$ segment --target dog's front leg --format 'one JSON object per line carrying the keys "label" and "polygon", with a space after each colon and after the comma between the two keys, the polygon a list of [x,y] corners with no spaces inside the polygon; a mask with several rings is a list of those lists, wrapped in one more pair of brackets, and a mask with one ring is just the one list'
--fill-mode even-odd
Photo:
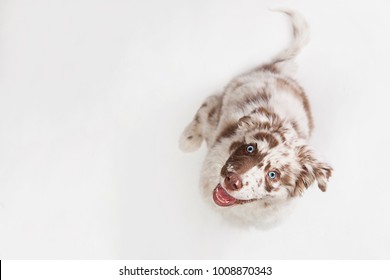
{"label": "dog's front leg", "polygon": [[196,150],[200,147],[204,138],[208,145],[210,144],[210,140],[218,124],[220,115],[220,111],[222,102],[222,94],[217,94],[208,97],[203,103],[195,115],[192,121],[185,129],[181,136],[180,141],[180,149],[186,152],[191,152]]}

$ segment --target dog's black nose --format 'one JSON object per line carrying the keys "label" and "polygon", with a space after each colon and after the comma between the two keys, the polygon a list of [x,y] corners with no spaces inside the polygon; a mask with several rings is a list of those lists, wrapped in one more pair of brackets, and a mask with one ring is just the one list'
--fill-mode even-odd
{"label": "dog's black nose", "polygon": [[230,172],[228,172],[224,180],[224,184],[227,189],[232,191],[241,189],[242,187],[242,182],[240,177],[238,174]]}

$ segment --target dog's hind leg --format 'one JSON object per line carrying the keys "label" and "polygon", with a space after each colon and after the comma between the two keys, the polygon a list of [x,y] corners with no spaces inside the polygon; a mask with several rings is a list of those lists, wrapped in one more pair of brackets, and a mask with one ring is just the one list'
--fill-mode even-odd
{"label": "dog's hind leg", "polygon": [[222,102],[222,95],[217,94],[208,97],[203,103],[195,115],[191,123],[186,127],[181,136],[179,145],[181,150],[187,152],[191,152],[196,150],[200,147],[203,140],[204,139],[208,145],[212,134],[215,130],[219,122],[220,110]]}

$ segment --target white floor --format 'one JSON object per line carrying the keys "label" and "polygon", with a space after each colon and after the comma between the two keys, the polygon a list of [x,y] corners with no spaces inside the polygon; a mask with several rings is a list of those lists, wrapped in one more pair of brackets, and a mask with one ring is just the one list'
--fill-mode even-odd
{"label": "white floor", "polygon": [[[0,2],[0,258],[97,259],[363,259],[390,258],[390,133],[390,37],[387,1],[316,1],[304,0],[276,1],[246,0],[242,1],[210,0],[125,1],[93,0],[34,1],[4,0]],[[311,26],[312,40],[297,60],[300,66],[297,78],[306,90],[312,103],[316,126],[311,144],[334,166],[335,171],[325,194],[312,187],[301,200],[295,212],[282,225],[267,231],[233,228],[225,223],[204,204],[198,192],[199,171],[206,151],[205,147],[193,154],[183,154],[177,147],[179,135],[205,97],[224,86],[233,76],[264,62],[286,46],[290,39],[290,26],[285,16],[268,11],[268,7],[292,7],[304,14]]]}

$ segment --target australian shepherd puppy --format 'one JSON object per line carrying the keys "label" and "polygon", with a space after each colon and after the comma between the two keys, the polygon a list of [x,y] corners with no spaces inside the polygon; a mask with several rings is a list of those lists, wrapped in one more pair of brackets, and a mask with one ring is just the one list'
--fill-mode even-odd
{"label": "australian shepherd puppy", "polygon": [[207,144],[208,152],[202,168],[200,184],[204,197],[220,212],[230,220],[249,225],[264,226],[272,224],[279,219],[290,202],[301,195],[309,186],[316,184],[321,191],[326,191],[327,182],[332,172],[331,166],[319,159],[308,143],[313,127],[313,120],[309,101],[303,89],[290,75],[294,64],[293,60],[300,50],[308,41],[308,28],[304,19],[298,13],[288,10],[279,10],[289,16],[292,24],[293,40],[290,46],[269,62],[235,78],[227,85],[221,94],[209,96],[201,106],[192,121],[185,129],[180,140],[180,147],[183,151],[190,152],[198,149],[204,139]]}

